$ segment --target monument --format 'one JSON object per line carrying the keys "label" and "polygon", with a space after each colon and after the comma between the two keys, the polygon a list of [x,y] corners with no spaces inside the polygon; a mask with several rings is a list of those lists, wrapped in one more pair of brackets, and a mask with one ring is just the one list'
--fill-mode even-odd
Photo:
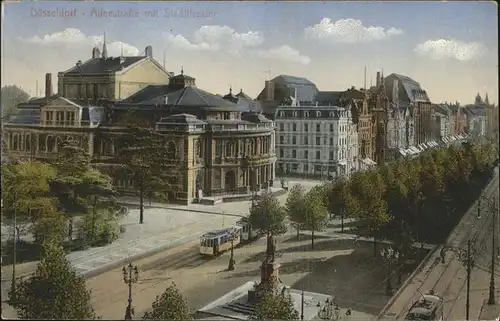
{"label": "monument", "polygon": [[267,243],[265,257],[260,267],[260,280],[252,281],[246,283],[233,290],[202,308],[198,310],[195,316],[196,319],[225,320],[248,320],[250,316],[255,315],[255,307],[264,294],[271,292],[275,295],[281,295],[290,294],[295,308],[301,315],[301,319],[306,320],[310,320],[317,316],[320,309],[319,305],[323,306],[325,301],[331,296],[328,295],[302,291],[287,286],[281,282],[279,273],[280,265],[276,257],[276,242],[273,235],[267,236]]}
{"label": "monument", "polygon": [[275,257],[276,251],[276,242],[272,234],[267,238],[266,256],[261,266],[261,276],[260,283],[256,284],[254,288],[248,291],[248,304],[255,305],[262,296],[266,293],[271,292],[276,295],[280,292],[280,285],[279,270],[280,264],[276,261]]}

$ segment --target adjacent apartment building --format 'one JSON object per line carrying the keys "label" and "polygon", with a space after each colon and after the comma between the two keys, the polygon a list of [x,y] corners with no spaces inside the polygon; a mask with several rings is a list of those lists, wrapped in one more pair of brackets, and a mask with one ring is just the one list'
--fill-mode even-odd
{"label": "adjacent apartment building", "polygon": [[300,106],[296,101],[290,106],[282,106],[278,107],[275,118],[276,126],[276,146],[278,159],[277,167],[280,171],[291,174],[310,175],[332,178],[347,176],[357,168],[358,154],[358,139],[356,127],[352,120],[351,106],[342,107],[334,106]]}

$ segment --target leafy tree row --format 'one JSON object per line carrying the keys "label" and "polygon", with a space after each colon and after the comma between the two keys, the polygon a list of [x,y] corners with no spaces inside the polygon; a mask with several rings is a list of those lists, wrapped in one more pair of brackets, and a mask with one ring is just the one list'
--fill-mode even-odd
{"label": "leafy tree row", "polygon": [[479,144],[465,143],[459,146],[432,150],[415,159],[403,159],[370,171],[355,173],[350,180],[341,180],[331,183],[325,190],[325,197],[330,212],[357,219],[356,231],[359,235],[374,237],[374,240],[384,238],[391,239],[399,243],[400,247],[414,240],[429,242],[442,242],[460,219],[466,210],[477,197],[487,180],[491,177],[493,164],[497,157],[495,144],[490,141]]}

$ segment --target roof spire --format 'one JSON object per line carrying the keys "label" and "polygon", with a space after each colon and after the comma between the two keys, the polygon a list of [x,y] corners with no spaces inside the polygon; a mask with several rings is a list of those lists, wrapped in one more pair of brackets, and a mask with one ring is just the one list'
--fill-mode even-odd
{"label": "roof spire", "polygon": [[232,94],[232,86],[230,85],[229,93]]}
{"label": "roof spire", "polygon": [[185,74],[184,73],[183,66],[181,66],[181,75]]}
{"label": "roof spire", "polygon": [[102,52],[102,56],[105,60],[107,58],[107,54],[106,39],[106,32],[104,32],[103,48]]}
{"label": "roof spire", "polygon": [[121,46],[121,57],[123,57],[123,43]]}

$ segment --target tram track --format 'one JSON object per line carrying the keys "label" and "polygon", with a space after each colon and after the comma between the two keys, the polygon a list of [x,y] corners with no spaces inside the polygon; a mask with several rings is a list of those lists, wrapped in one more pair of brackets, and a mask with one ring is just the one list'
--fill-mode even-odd
{"label": "tram track", "polygon": [[[440,274],[438,274],[437,280],[432,286],[428,286],[427,280],[432,279],[428,277],[435,271],[435,267],[441,262],[438,256],[431,264],[423,276],[421,277],[423,280],[417,289],[417,292],[421,294],[430,290],[431,289],[435,291],[436,287],[443,278],[443,277],[457,258],[458,254],[454,250],[452,256],[446,259],[448,261]],[[460,237],[459,243],[452,248],[463,249],[467,242],[471,237],[475,239],[479,233],[484,227],[488,220],[484,220],[481,225],[481,229],[477,224],[471,224],[471,227],[468,232],[460,236],[459,235],[458,225],[452,233],[456,235],[450,235],[449,240],[451,241]],[[484,190],[482,194],[486,194],[489,196],[493,195],[498,188],[499,182],[498,174]],[[395,319],[399,320],[406,315],[407,312],[413,302],[413,297],[397,315]],[[470,215],[473,213],[465,213],[470,216],[465,217],[464,225],[472,223],[477,219],[475,215]],[[448,290],[450,285],[454,281],[456,276],[462,267],[460,264],[454,271],[450,282],[447,287]],[[488,235],[488,233],[483,233],[483,235]],[[468,210],[472,210],[472,207]],[[441,294],[437,293],[437,294],[442,296]],[[461,288],[463,288],[463,284]]]}
{"label": "tram track", "polygon": [[[450,288],[456,284],[458,280],[457,275],[464,267],[461,263],[456,271],[453,278],[451,278],[442,296],[445,297],[449,293],[456,293],[453,298],[446,302],[452,302],[451,306],[443,310],[443,316],[444,320],[447,320],[454,308],[466,284],[467,279],[465,277],[459,284],[459,288],[452,292]],[[475,236],[473,249],[476,249],[476,257],[478,252],[477,248],[477,238],[481,236],[480,246],[482,246],[487,240],[493,228],[491,225],[492,221],[493,220],[489,219],[484,221],[480,228],[477,232]],[[481,233],[485,226],[487,227],[487,231],[485,233]]]}

